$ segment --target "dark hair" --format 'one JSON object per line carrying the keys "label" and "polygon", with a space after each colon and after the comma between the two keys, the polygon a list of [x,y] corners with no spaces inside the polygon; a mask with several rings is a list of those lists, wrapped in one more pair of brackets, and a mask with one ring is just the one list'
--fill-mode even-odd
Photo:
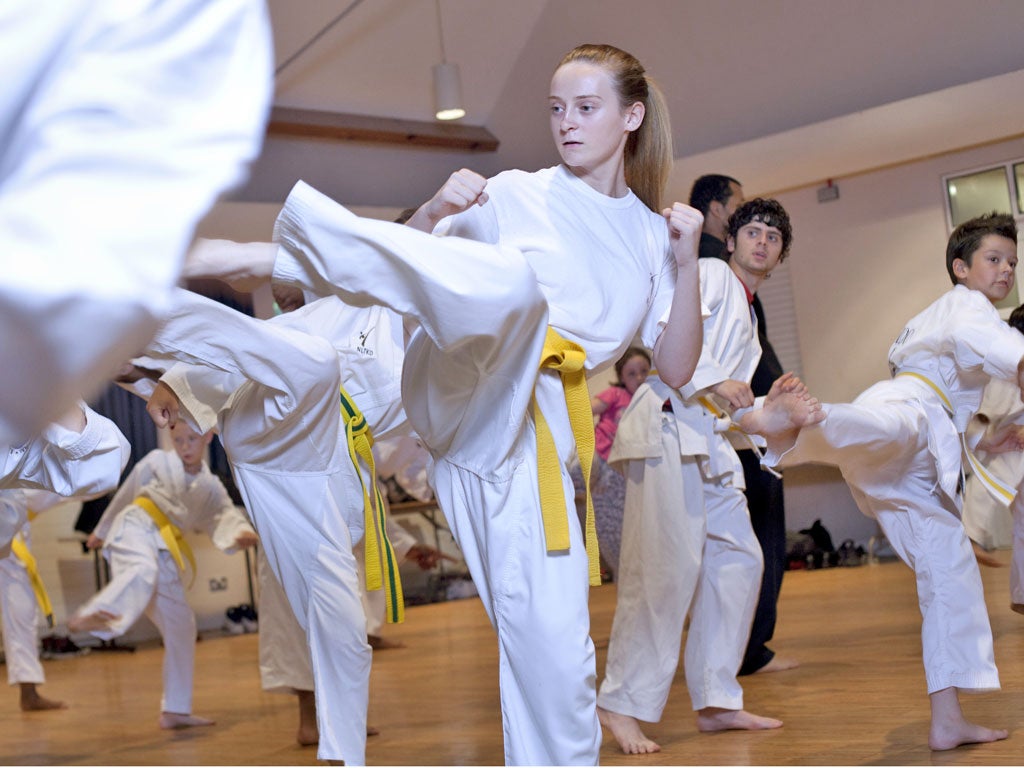
{"label": "dark hair", "polygon": [[621,108],[625,109],[639,101],[645,106],[645,115],[639,127],[630,134],[624,147],[624,166],[626,183],[638,198],[656,213],[661,213],[661,200],[673,161],[672,137],[668,110],[663,94],[636,58],[627,52],[610,45],[585,44],[576,47],[562,58],[559,67],[574,62],[586,62],[605,69],[610,75],[615,86]]}
{"label": "dark hair", "polygon": [[780,263],[787,255],[793,239],[791,223],[788,214],[784,208],[776,199],[755,198],[742,204],[731,216],[728,225],[728,236],[735,240],[740,228],[753,221],[761,222],[768,226],[777,228],[781,233],[783,241],[782,251],[780,255]]}
{"label": "dark hair", "polygon": [[718,174],[709,174],[700,177],[694,182],[690,192],[689,205],[697,209],[706,217],[712,201],[718,201],[725,206],[733,193],[731,183],[741,186],[739,181],[729,176]]}
{"label": "dark hair", "polygon": [[650,366],[652,362],[650,355],[643,347],[630,346],[623,354],[615,364],[614,367],[617,379],[614,385],[622,387],[625,386],[621,381],[623,367],[632,359],[636,357],[644,357]]}
{"label": "dark hair", "polygon": [[1014,328],[1021,333],[1024,334],[1024,305],[1020,305],[1012,311],[1008,319],[1008,323]]}
{"label": "dark hair", "polygon": [[994,212],[973,218],[959,225],[950,236],[947,246],[946,255],[947,271],[954,286],[960,283],[953,270],[953,262],[959,258],[970,268],[973,254],[977,251],[984,237],[991,234],[1007,238],[1017,244],[1017,229],[1014,219],[1010,214]]}

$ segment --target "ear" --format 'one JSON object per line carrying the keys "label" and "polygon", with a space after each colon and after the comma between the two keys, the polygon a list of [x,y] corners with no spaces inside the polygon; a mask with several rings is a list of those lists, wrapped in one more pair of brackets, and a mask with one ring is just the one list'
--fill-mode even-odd
{"label": "ear", "polygon": [[644,104],[638,101],[633,103],[627,110],[625,114],[625,126],[627,130],[631,132],[637,130],[642,123],[645,116],[646,110]]}
{"label": "ear", "polygon": [[734,253],[735,249],[735,244],[736,246],[735,239],[731,236],[727,236],[726,243],[726,249],[730,254]]}
{"label": "ear", "polygon": [[961,279],[966,277],[969,271],[969,267],[965,261],[959,258],[955,258],[952,263],[953,271],[956,277]]}
{"label": "ear", "polygon": [[205,445],[209,445],[212,441],[214,434],[213,430],[206,432],[203,437],[203,441]]}

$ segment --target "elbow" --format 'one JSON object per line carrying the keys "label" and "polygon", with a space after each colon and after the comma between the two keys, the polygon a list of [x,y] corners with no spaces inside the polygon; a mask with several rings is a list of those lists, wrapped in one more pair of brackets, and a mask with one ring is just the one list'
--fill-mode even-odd
{"label": "elbow", "polygon": [[678,389],[685,385],[691,378],[693,372],[692,370],[685,374],[681,373],[674,374],[663,372],[659,368],[659,377],[665,384],[674,389]]}

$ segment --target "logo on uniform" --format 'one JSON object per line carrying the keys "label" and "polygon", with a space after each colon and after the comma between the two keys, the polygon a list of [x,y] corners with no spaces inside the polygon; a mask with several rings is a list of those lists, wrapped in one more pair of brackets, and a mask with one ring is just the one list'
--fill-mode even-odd
{"label": "logo on uniform", "polygon": [[356,351],[367,357],[375,357],[375,351],[366,345],[367,338],[368,338],[375,328],[375,326],[371,326],[370,328],[357,335],[359,340],[356,346]]}

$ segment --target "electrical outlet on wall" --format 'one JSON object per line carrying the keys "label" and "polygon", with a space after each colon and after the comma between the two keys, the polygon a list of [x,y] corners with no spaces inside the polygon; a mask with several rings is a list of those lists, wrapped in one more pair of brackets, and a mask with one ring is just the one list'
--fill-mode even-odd
{"label": "electrical outlet on wall", "polygon": [[219,578],[209,578],[209,588],[211,592],[223,591],[228,588],[228,577],[221,577]]}

